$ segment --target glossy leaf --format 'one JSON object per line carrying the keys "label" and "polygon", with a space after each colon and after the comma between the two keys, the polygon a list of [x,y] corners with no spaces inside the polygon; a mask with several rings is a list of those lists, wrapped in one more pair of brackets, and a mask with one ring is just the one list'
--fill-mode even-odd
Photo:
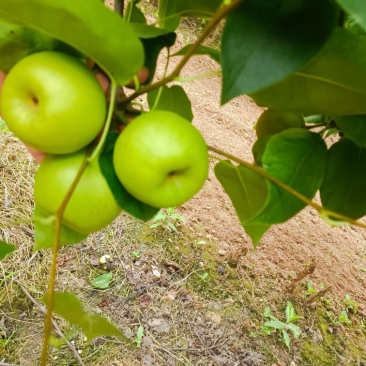
{"label": "glossy leaf", "polygon": [[365,39],[338,27],[322,50],[304,69],[285,80],[271,87],[250,95],[258,105],[296,112],[306,115],[320,114],[329,115],[353,115],[366,114],[366,39]]}
{"label": "glossy leaf", "polygon": [[144,221],[150,220],[160,209],[149,206],[139,201],[127,192],[118,179],[114,170],[113,157],[114,146],[118,137],[118,133],[110,132],[109,134],[103,151],[99,158],[100,167],[102,173],[106,179],[116,201],[120,206],[124,210],[135,217]]}
{"label": "glossy leaf", "polygon": [[154,108],[154,110],[164,110],[173,112],[192,122],[194,115],[193,117],[191,102],[184,90],[181,86],[175,85],[171,87],[164,86],[160,89],[150,92],[147,97],[150,110]]}
{"label": "glossy leaf", "polygon": [[154,26],[138,23],[130,23],[131,28],[132,28],[135,33],[139,38],[146,39],[155,38],[159,36],[171,33],[169,30],[158,28]]}
{"label": "glossy leaf", "polygon": [[363,0],[337,0],[338,4],[348,13],[349,13],[351,17],[355,18],[358,23],[362,25],[365,30],[366,28],[366,2]]}
{"label": "glossy leaf", "polygon": [[148,68],[149,72],[149,77],[145,84],[149,83],[153,80],[155,73],[157,64],[157,60],[159,55],[163,48],[169,48],[175,44],[176,38],[176,34],[171,32],[154,38],[141,39],[143,44],[145,53],[145,59],[144,66]]}
{"label": "glossy leaf", "polygon": [[140,0],[131,0],[133,1],[129,1],[126,7],[125,12],[125,19],[126,19],[128,23],[139,23],[146,24],[146,19],[143,13],[136,5]]}
{"label": "glossy leaf", "polygon": [[339,128],[345,136],[361,147],[366,147],[366,115],[357,115],[355,116],[340,116],[335,118],[336,123]]}
{"label": "glossy leaf", "polygon": [[129,25],[120,16],[109,9],[100,0],[70,0],[60,1],[38,0],[1,0],[0,16],[8,20],[30,28],[39,30],[72,46],[84,54],[92,58],[115,78],[119,84],[124,85],[136,74],[143,64],[143,49],[141,43]]}
{"label": "glossy leaf", "polygon": [[175,30],[179,24],[179,17],[202,17],[204,18],[212,16],[221,4],[223,0],[159,0],[159,22],[161,27],[168,29]]}
{"label": "glossy leaf", "polygon": [[[34,210],[34,214],[33,219],[35,227],[35,243],[33,251],[35,252],[41,249],[52,248],[54,244],[55,228],[55,216],[47,212],[47,211],[36,205]],[[61,226],[60,241],[60,246],[75,244],[79,243],[86,239],[88,235],[77,232],[67,226],[63,225]]]}
{"label": "glossy leaf", "polygon": [[227,161],[222,161],[215,166],[215,174],[229,196],[237,213],[241,223],[248,235],[252,238],[254,247],[256,247],[264,233],[265,233],[271,225],[251,225],[247,223],[261,211],[267,202],[268,192],[267,182],[257,173],[243,166],[235,166]]}
{"label": "glossy leaf", "polygon": [[324,180],[320,192],[322,203],[325,208],[352,218],[357,219],[366,215],[366,196],[365,192],[366,172],[366,149],[358,146],[349,139],[342,139],[332,146],[329,151]]}
{"label": "glossy leaf", "polygon": [[108,288],[112,279],[112,273],[110,272],[99,276],[94,279],[93,283],[93,287],[101,289],[105,289]]}
{"label": "glossy leaf", "polygon": [[252,148],[252,152],[254,157],[255,163],[260,166],[262,166],[262,160],[263,154],[265,150],[267,143],[271,137],[271,135],[267,135],[258,139],[255,143]]}
{"label": "glossy leaf", "polygon": [[[212,48],[204,46],[199,46],[197,50],[195,51],[194,55],[207,55],[211,57],[214,60],[219,63],[221,63],[221,52]],[[180,50],[171,56],[184,56],[191,47],[193,45],[189,44],[191,45],[187,45]]]}
{"label": "glossy leaf", "polygon": [[[55,313],[74,325],[81,328],[87,338],[88,342],[99,336],[114,336],[124,338],[129,342],[120,330],[110,323],[105,318],[98,315],[90,315],[85,312],[79,300],[74,296],[68,293],[56,292],[54,295],[54,313]],[[48,295],[45,295],[42,300],[46,305],[48,302]]]}
{"label": "glossy leaf", "polygon": [[223,33],[222,46],[222,60],[223,82],[222,103],[226,103],[231,99],[242,94],[252,93],[274,84],[284,79],[305,66],[322,48],[330,36],[337,24],[338,14],[338,7],[328,0],[246,0],[228,16]]}
{"label": "glossy leaf", "polygon": [[9,254],[16,250],[16,248],[14,245],[8,244],[5,242],[1,240],[0,241],[0,260],[2,260]]}
{"label": "glossy leaf", "polygon": [[[267,143],[262,158],[263,170],[308,198],[312,199],[322,183],[326,161],[327,151],[326,146],[319,134],[314,133],[301,129],[289,129],[279,134],[273,135]],[[256,217],[249,221],[250,224],[269,224],[282,223],[286,221],[304,208],[306,204],[273,183],[269,183],[268,200],[266,206]]]}

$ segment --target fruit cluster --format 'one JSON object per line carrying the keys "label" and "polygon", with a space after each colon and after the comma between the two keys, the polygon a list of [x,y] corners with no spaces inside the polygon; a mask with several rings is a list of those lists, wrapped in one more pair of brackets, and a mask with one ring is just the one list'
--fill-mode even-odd
{"label": "fruit cluster", "polygon": [[[49,51],[38,53],[25,57],[12,68],[5,80],[1,96],[1,108],[2,116],[9,127],[19,139],[29,146],[47,154],[37,173],[35,183],[35,199],[37,205],[53,215],[58,211],[78,172],[85,159],[88,150],[94,145],[104,125],[106,116],[106,101],[103,91],[94,74],[81,60],[62,53]],[[152,111],[136,118],[121,133],[114,148],[113,163],[117,177],[128,192],[142,202],[157,208],[175,206],[181,204],[198,192],[207,177],[208,169],[208,156],[206,144],[198,131],[185,119],[171,112],[165,111]],[[122,212],[102,172],[97,158],[87,165],[69,201],[63,216],[63,223],[76,231],[86,234],[102,229],[116,218]]]}

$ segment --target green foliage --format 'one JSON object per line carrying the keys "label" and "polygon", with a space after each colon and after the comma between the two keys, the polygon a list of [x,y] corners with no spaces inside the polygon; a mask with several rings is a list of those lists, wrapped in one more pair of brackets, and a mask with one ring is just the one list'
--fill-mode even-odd
{"label": "green foliage", "polygon": [[327,115],[353,115],[366,114],[366,69],[365,54],[366,40],[343,29],[337,28],[323,48],[307,66],[290,77],[274,85],[250,95],[259,105],[310,115],[322,114]]}
{"label": "green foliage", "polygon": [[317,292],[316,289],[313,288],[313,283],[310,279],[306,285],[306,291],[304,293],[304,297],[307,297],[316,293]]}
{"label": "green foliage", "polygon": [[4,144],[6,143],[7,137],[13,135],[13,134],[6,125],[4,120],[0,117],[0,132],[3,134],[2,139]]}
{"label": "green foliage", "polygon": [[159,209],[145,204],[139,201],[129,193],[127,191],[119,181],[114,170],[113,161],[113,155],[114,147],[118,137],[118,134],[114,132],[110,132],[107,138],[104,150],[100,156],[99,160],[101,171],[107,181],[116,201],[122,209],[139,219],[146,221],[150,220],[158,211]]}
{"label": "green foliage", "polygon": [[115,13],[106,8],[99,0],[89,0],[86,7],[84,0],[63,1],[35,0],[31,1],[25,0],[3,0],[1,4],[0,15],[6,19],[30,28],[37,29],[70,45],[94,60],[114,77],[120,85],[125,85],[137,73],[143,63],[143,46],[129,25]]}
{"label": "green foliage", "polygon": [[[103,317],[98,315],[90,315],[85,312],[79,300],[74,296],[68,293],[56,292],[54,295],[54,312],[72,324],[81,328],[86,337],[89,342],[96,337],[103,335],[106,336],[114,336],[124,338],[129,344],[129,341],[120,330],[110,323]],[[47,304],[49,295],[45,295],[43,298],[43,302]]]}
{"label": "green foliage", "polygon": [[338,9],[329,0],[246,0],[234,11],[228,16],[224,31],[222,42],[222,57],[223,83],[222,104],[233,98],[244,93],[252,93],[276,83],[286,78],[306,65],[321,49],[331,34],[337,23]]}
{"label": "green foliage", "polygon": [[[33,251],[35,252],[41,249],[52,248],[54,244],[55,228],[55,216],[50,214],[46,211],[40,207],[36,205],[34,211],[33,219],[35,227],[35,243]],[[77,232],[69,227],[61,224],[60,242],[60,246],[62,246],[80,243],[81,241],[85,240],[88,235]]]}
{"label": "green foliage", "polygon": [[1,240],[0,241],[0,260],[2,260],[9,254],[16,250],[16,248],[14,245],[8,244],[5,242]]}
{"label": "green foliage", "polygon": [[366,28],[366,2],[363,0],[337,0],[338,4],[342,6],[344,10],[350,14],[350,15],[358,20],[365,30]]}
{"label": "green foliage", "polygon": [[335,119],[337,126],[342,132],[344,136],[351,140],[357,145],[362,148],[366,148],[366,115],[357,115],[355,116],[336,116]]}
{"label": "green foliage", "polygon": [[304,318],[301,316],[296,315],[292,303],[288,300],[285,314],[286,312],[286,323],[279,320],[270,313],[270,308],[266,307],[263,315],[265,318],[269,318],[270,320],[265,322],[262,328],[262,332],[268,335],[273,334],[276,330],[280,330],[282,335],[283,340],[287,347],[290,348],[290,337],[287,331],[292,331],[295,338],[299,338],[301,331],[300,327],[292,323],[293,321]]}
{"label": "green foliage", "polygon": [[344,300],[343,301],[344,306],[345,305],[347,313],[348,312],[352,312],[350,313],[356,314],[358,310],[358,306],[357,302],[353,301],[349,295],[346,295]]}
{"label": "green foliage", "polygon": [[143,326],[140,325],[138,329],[135,341],[137,345],[138,348],[141,348],[142,341],[144,330]]}
{"label": "green foliage", "polygon": [[93,287],[101,289],[107,289],[109,286],[113,276],[111,272],[104,274],[99,276],[94,279],[93,283]]}
{"label": "green foliage", "polygon": [[164,86],[160,88],[149,93],[147,97],[150,110],[164,110],[173,112],[181,116],[191,122],[193,120],[193,116],[191,102],[184,90],[181,86],[175,85],[170,87]]}
{"label": "green foliage", "polygon": [[151,228],[155,228],[161,226],[168,230],[169,231],[177,231],[177,229],[173,222],[185,222],[185,220],[181,215],[177,214],[174,213],[175,207],[171,207],[171,208],[166,209],[166,213],[162,211],[161,211],[154,217],[153,224],[149,227]]}
{"label": "green foliage", "polygon": [[364,193],[364,185],[366,177],[366,149],[359,147],[350,140],[346,139],[342,139],[331,147],[328,153],[327,165],[326,167],[324,181],[320,189],[321,199],[324,206],[328,209],[356,219],[366,215],[366,196]]}

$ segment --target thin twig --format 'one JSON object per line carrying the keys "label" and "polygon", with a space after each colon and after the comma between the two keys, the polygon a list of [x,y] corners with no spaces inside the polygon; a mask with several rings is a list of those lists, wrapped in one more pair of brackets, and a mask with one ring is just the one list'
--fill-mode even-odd
{"label": "thin twig", "polygon": [[0,366],[20,366],[18,365],[6,363],[1,361],[0,364]]}
{"label": "thin twig", "polygon": [[47,311],[45,319],[44,334],[44,341],[42,353],[41,364],[42,366],[46,366],[48,357],[48,348],[49,338],[51,334],[52,314],[54,303],[54,293],[55,281],[57,269],[57,259],[59,246],[62,221],[63,215],[67,205],[83,173],[88,164],[88,159],[89,151],[85,157],[80,167],[78,172],[71,185],[61,205],[56,213],[55,228],[53,254],[52,264],[50,276],[49,287],[49,292],[47,304]]}
{"label": "thin twig", "polygon": [[312,303],[318,298],[323,296],[332,289],[332,286],[328,286],[328,287],[318,292],[310,297],[309,297],[304,301],[308,304],[310,304]]}
{"label": "thin twig", "polygon": [[300,272],[295,279],[293,279],[289,286],[288,285],[287,289],[289,292],[293,292],[295,288],[297,283],[303,279],[308,275],[313,273],[315,271],[316,265],[316,261],[313,259],[311,263],[303,269],[304,270]]}
{"label": "thin twig", "polygon": [[193,43],[176,68],[170,75],[153,84],[151,84],[141,88],[123,101],[127,104],[139,96],[161,87],[174,80],[180,73],[189,60],[194,54],[198,48],[209,35],[219,22],[223,19],[232,11],[241,4],[245,0],[233,0],[230,4],[221,6],[203,31],[198,38],[195,43]]}
{"label": "thin twig", "polygon": [[218,154],[238,163],[255,172],[284,190],[313,208],[320,214],[322,218],[332,222],[333,224],[337,223],[329,217],[332,217],[338,220],[342,220],[344,224],[346,223],[350,224],[366,229],[366,225],[358,221],[346,216],[326,209],[322,206],[317,204],[310,199],[305,196],[276,178],[270,175],[263,170],[259,167],[243,160],[229,153],[227,153],[219,149],[212,146],[208,146],[208,149]]}
{"label": "thin twig", "polygon": [[[85,366],[85,365],[76,350],[72,343],[68,341],[62,332],[53,318],[51,318],[52,322],[57,334],[63,339],[64,339],[67,345],[73,353],[78,362],[80,366]],[[17,282],[20,287],[24,293],[40,311],[46,316],[47,312],[46,308],[40,305],[30,294],[24,287],[21,283]]]}

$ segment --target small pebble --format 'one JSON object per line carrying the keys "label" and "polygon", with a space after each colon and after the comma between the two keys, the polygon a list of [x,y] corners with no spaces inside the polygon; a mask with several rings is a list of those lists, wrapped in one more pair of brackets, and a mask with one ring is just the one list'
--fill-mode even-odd
{"label": "small pebble", "polygon": [[224,275],[225,271],[225,269],[221,266],[220,265],[217,269],[217,273],[220,275]]}

